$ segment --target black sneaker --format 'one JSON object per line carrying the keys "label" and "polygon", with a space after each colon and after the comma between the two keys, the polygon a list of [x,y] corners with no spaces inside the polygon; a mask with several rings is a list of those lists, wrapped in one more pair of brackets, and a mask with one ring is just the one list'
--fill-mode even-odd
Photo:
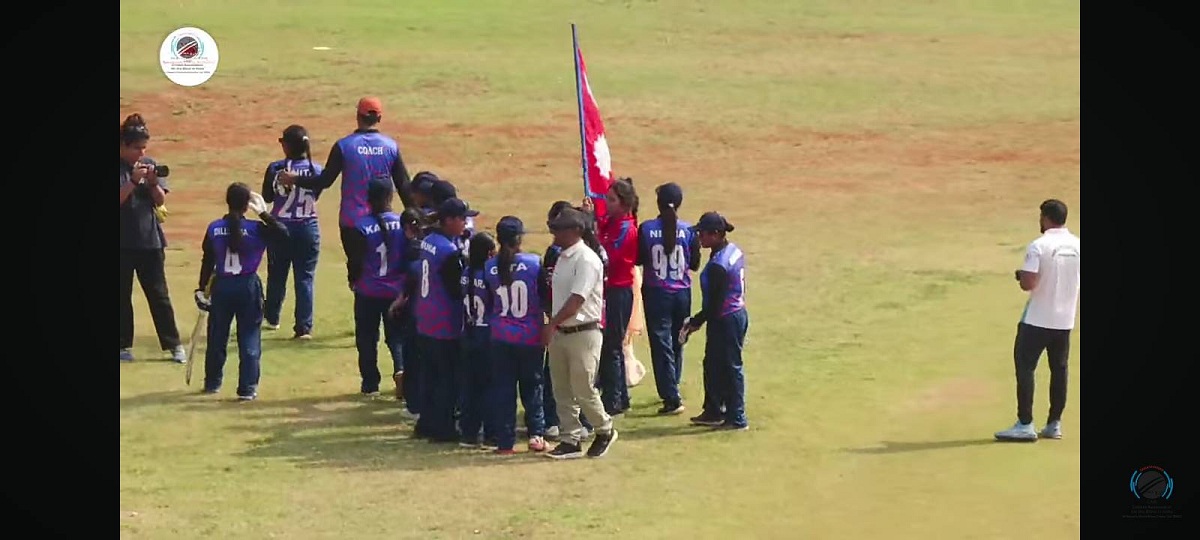
{"label": "black sneaker", "polygon": [[658,409],[657,414],[662,415],[677,415],[682,413],[687,409],[681,404],[664,404],[664,406]]}
{"label": "black sneaker", "polygon": [[715,427],[724,423],[724,419],[722,415],[714,413],[705,412],[690,419],[691,423],[696,425],[711,426]]}
{"label": "black sneaker", "polygon": [[597,432],[594,441],[587,450],[587,456],[590,458],[598,458],[604,456],[612,445],[618,438],[618,432],[615,428],[606,433]]}
{"label": "black sneaker", "polygon": [[584,453],[578,444],[564,443],[560,443],[551,451],[545,454],[548,458],[560,460],[580,458],[584,456]]}

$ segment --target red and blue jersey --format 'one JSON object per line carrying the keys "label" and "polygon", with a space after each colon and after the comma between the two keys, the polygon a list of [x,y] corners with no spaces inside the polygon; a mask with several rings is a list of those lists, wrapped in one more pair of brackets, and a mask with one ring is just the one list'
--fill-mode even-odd
{"label": "red and blue jersey", "polygon": [[376,298],[397,298],[404,289],[407,271],[407,241],[399,215],[393,212],[386,212],[378,216],[369,215],[359,219],[356,228],[365,239],[366,248],[362,260],[362,270],[355,284],[355,291],[365,296]]}
{"label": "red and blue jersey", "polygon": [[707,315],[710,317],[725,316],[745,308],[745,257],[743,251],[733,243],[729,243],[718,252],[713,254],[708,263],[700,274],[701,286],[705,296],[703,305],[709,306],[712,299],[706,297],[709,295],[707,274],[712,266],[719,266],[725,270],[728,284],[719,301],[719,312]]}
{"label": "red and blue jersey", "polygon": [[415,309],[418,334],[439,339],[456,339],[462,336],[464,318],[463,305],[460,298],[451,298],[445,282],[449,273],[446,269],[449,264],[456,282],[461,277],[461,253],[453,241],[439,231],[430,232],[421,242],[420,261]]}
{"label": "red and blue jersey", "polygon": [[606,277],[606,286],[624,288],[632,287],[634,280],[634,268],[636,264],[638,248],[638,229],[635,218],[631,215],[626,215],[621,217],[606,219],[599,223],[598,235],[602,246],[608,257]]}
{"label": "red and blue jersey", "polygon": [[279,184],[276,179],[279,173],[285,170],[291,170],[301,177],[312,177],[321,175],[323,167],[306,159],[295,160],[283,159],[272,162],[268,165],[266,174],[271,180],[271,205],[270,213],[280,221],[286,223],[317,221],[317,208],[316,203],[323,190],[293,186],[289,189]]}
{"label": "red and blue jersey", "polygon": [[238,250],[232,250],[230,246],[231,227],[225,217],[210,223],[206,231],[216,257],[215,268],[217,277],[229,277],[256,274],[267,246],[266,240],[263,236],[260,222],[253,220],[239,220],[242,233]]}
{"label": "red and blue jersey", "polygon": [[543,325],[542,301],[539,291],[540,259],[533,253],[517,253],[511,266],[512,284],[505,286],[500,279],[497,256],[489,259],[485,265],[485,275],[486,287],[490,295],[491,333],[492,339],[511,344],[534,346],[540,346],[540,335]]}
{"label": "red and blue jersey", "polygon": [[392,138],[375,131],[356,132],[341,139],[337,143],[343,158],[341,197],[339,220],[342,227],[353,228],[361,217],[371,213],[367,200],[367,187],[369,182],[376,177],[391,176],[394,163],[398,161],[399,149],[397,144]]}
{"label": "red and blue jersey", "polygon": [[698,242],[696,233],[690,230],[690,223],[678,219],[676,226],[676,242],[672,253],[666,253],[664,239],[664,228],[660,219],[656,218],[642,223],[639,228],[638,237],[644,257],[643,266],[643,284],[647,287],[659,288],[673,291],[690,289],[691,285],[689,270],[694,245]]}

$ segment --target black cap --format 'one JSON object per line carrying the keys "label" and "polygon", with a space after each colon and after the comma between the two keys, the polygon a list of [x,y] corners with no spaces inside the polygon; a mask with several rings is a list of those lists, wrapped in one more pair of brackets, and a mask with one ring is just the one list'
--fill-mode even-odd
{"label": "black cap", "polygon": [[587,214],[572,207],[568,207],[563,209],[555,219],[549,221],[548,225],[552,231],[563,230],[575,228],[582,230],[586,229],[588,226]]}
{"label": "black cap", "polygon": [[479,212],[471,209],[467,203],[457,198],[449,198],[438,205],[436,212],[437,218],[458,217],[470,217],[477,216]]}
{"label": "black cap", "polygon": [[674,182],[659,185],[656,189],[657,200],[660,205],[667,206],[678,210],[683,202],[683,195],[681,187]]}
{"label": "black cap", "polygon": [[728,222],[725,218],[715,211],[711,211],[703,214],[695,225],[690,228],[694,231],[719,232],[734,232],[734,226]]}
{"label": "black cap", "polygon": [[498,221],[496,227],[497,239],[503,242],[515,239],[525,233],[523,222],[518,218],[514,216],[505,216]]}
{"label": "black cap", "polygon": [[444,201],[457,197],[457,192],[455,186],[447,180],[436,179],[431,185],[428,192],[429,197],[433,200],[435,204],[439,204]]}
{"label": "black cap", "polygon": [[390,197],[393,192],[393,184],[391,176],[377,176],[369,181],[368,186],[368,199],[372,200],[376,200],[380,198]]}
{"label": "black cap", "polygon": [[435,174],[429,171],[420,171],[412,179],[412,187],[414,191],[420,192],[429,195],[433,183],[439,180],[439,177]]}

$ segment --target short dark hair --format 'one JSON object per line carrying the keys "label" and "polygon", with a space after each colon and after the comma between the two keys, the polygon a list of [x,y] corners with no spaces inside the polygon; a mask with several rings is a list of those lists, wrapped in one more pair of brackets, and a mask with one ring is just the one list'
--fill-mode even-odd
{"label": "short dark hair", "polygon": [[1041,216],[1045,217],[1052,223],[1056,225],[1062,225],[1066,222],[1068,211],[1066,204],[1059,200],[1055,199],[1048,199],[1040,205]]}

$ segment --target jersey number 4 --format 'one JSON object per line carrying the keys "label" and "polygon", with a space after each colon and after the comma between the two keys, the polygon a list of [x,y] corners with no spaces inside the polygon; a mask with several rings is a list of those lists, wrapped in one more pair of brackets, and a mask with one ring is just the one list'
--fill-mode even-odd
{"label": "jersey number 4", "polygon": [[240,256],[237,252],[227,249],[224,260],[223,268],[226,273],[232,275],[236,275],[240,274],[243,268],[240,261]]}

